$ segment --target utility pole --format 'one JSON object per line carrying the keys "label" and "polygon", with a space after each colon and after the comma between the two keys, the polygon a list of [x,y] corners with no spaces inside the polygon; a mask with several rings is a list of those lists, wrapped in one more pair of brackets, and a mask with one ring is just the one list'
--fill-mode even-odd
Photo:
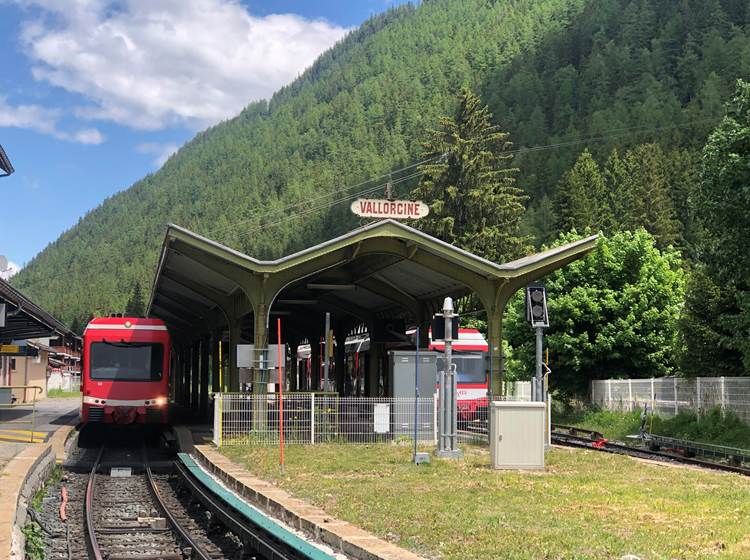
{"label": "utility pole", "polygon": [[[459,319],[454,315],[453,298],[445,297],[442,316],[436,315],[433,322],[433,339],[438,339],[441,330],[443,331],[443,338],[445,347],[444,354],[444,367],[440,374],[440,392],[439,435],[437,456],[447,458],[462,458],[462,452],[458,449],[457,428],[457,382],[455,368],[452,362],[453,321]],[[441,318],[443,323],[442,330],[440,326]]]}

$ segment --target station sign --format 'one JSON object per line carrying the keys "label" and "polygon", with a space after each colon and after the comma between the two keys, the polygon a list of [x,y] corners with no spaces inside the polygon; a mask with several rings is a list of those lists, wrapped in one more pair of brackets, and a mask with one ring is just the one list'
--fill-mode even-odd
{"label": "station sign", "polygon": [[5,355],[15,355],[20,354],[20,345],[12,345],[8,344],[6,345],[0,345],[0,354]]}
{"label": "station sign", "polygon": [[394,200],[380,199],[357,199],[351,205],[351,210],[356,216],[371,218],[418,219],[427,216],[429,212],[429,207],[424,203],[420,201]]}

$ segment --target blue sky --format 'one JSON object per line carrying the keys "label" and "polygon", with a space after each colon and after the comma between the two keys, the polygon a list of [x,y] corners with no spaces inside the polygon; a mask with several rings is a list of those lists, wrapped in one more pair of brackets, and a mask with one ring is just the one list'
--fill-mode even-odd
{"label": "blue sky", "polygon": [[159,168],[168,155],[203,128],[236,114],[247,102],[266,97],[291,80],[350,29],[399,0],[296,0],[243,1],[229,0],[0,0],[0,51],[3,55],[0,76],[0,140],[17,172],[0,180],[0,255],[21,266],[109,196]]}

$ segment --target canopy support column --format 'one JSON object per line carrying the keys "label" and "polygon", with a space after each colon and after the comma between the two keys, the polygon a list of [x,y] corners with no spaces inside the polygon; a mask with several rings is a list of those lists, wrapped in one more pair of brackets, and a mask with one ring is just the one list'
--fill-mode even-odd
{"label": "canopy support column", "polygon": [[499,396],[503,395],[504,369],[504,358],[502,340],[502,318],[508,301],[518,287],[505,280],[496,284],[491,291],[482,289],[478,294],[485,308],[487,316],[489,353],[491,357],[488,372],[492,371],[492,383],[490,390],[493,396]]}

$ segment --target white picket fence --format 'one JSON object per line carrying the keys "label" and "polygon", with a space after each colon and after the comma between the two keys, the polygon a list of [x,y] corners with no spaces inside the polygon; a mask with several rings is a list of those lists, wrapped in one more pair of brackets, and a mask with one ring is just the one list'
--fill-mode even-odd
{"label": "white picket fence", "polygon": [[594,380],[591,384],[591,402],[605,409],[625,411],[639,409],[647,404],[649,410],[664,416],[673,416],[682,411],[689,411],[701,414],[710,409],[717,406],[726,411],[732,411],[744,421],[750,424],[750,377],[706,377],[688,378],[667,377],[663,378]]}

